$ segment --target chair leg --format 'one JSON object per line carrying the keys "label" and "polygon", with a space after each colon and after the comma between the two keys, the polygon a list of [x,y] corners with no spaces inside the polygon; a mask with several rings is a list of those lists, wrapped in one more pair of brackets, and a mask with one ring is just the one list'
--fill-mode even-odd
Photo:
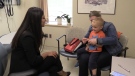
{"label": "chair leg", "polygon": [[111,69],[109,69],[109,76],[111,76],[110,73],[111,73]]}
{"label": "chair leg", "polygon": [[69,57],[67,57],[67,60],[69,60]]}

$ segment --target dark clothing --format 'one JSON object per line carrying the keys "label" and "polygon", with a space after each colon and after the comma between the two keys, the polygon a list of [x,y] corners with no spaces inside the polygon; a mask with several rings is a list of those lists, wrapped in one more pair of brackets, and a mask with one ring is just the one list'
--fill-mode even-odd
{"label": "dark clothing", "polygon": [[85,50],[85,46],[83,47],[77,51],[77,55],[78,59],[77,57],[78,60],[80,56],[82,53],[89,53],[89,59],[88,66],[90,70],[98,68],[97,67],[97,61],[100,54],[100,52],[89,52]]}
{"label": "dark clothing", "polygon": [[57,67],[59,68],[54,70],[56,71],[54,72],[58,71],[57,72],[61,70],[62,70],[62,66],[59,58],[58,56],[56,59],[52,57],[46,57],[44,60],[43,58],[40,54],[40,53],[39,49],[35,48],[37,47],[36,42],[36,40],[34,36],[31,32],[25,31],[20,37],[18,41],[18,44],[15,49],[12,50],[11,59],[10,70],[9,74],[14,73],[26,71],[32,69],[38,70],[36,71],[39,73],[47,71],[52,72],[51,69],[52,68],[56,66]]}
{"label": "dark clothing", "polygon": [[100,54],[100,52],[91,52],[89,56],[89,60],[88,64],[89,62],[88,66],[90,70],[96,69],[97,67],[97,61]]}
{"label": "dark clothing", "polygon": [[61,71],[63,69],[59,56],[57,58],[51,57],[53,56],[49,56],[47,57],[46,57],[43,63],[44,64],[39,65],[38,69],[37,67],[38,74],[42,73],[43,72],[48,71],[50,75],[51,76],[59,76],[57,72]]}
{"label": "dark clothing", "polygon": [[[79,55],[79,60],[78,58],[79,64],[79,76],[88,76],[88,67],[90,66],[94,66],[89,64],[89,60],[90,54],[87,52],[83,52],[83,53]],[[111,62],[112,56],[107,52],[109,51],[106,51],[103,47],[103,50],[100,54],[97,61],[97,76],[101,76],[101,73],[100,68],[102,68],[111,64]],[[78,49],[81,50],[85,50],[85,47],[80,48],[82,49]],[[77,53],[79,52],[78,50]],[[95,67],[96,67],[96,66],[95,65]]]}

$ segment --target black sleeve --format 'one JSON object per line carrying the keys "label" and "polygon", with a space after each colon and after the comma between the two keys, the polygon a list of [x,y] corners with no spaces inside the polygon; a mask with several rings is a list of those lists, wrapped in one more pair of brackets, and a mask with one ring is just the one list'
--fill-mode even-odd
{"label": "black sleeve", "polygon": [[39,54],[41,53],[36,52],[40,50],[36,50],[35,43],[35,39],[31,36],[26,36],[22,38],[21,41],[23,47],[26,55],[26,59],[29,61],[27,62],[33,66],[37,66],[40,65],[43,61],[43,57]]}

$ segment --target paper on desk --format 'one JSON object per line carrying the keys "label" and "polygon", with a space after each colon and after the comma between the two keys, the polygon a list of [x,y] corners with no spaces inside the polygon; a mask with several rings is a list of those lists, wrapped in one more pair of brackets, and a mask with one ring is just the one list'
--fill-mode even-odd
{"label": "paper on desk", "polygon": [[0,42],[3,44],[10,44],[16,32],[12,32],[12,33],[7,34],[3,36],[0,38]]}
{"label": "paper on desk", "polygon": [[122,57],[118,57],[114,56],[112,58],[112,65],[111,63],[112,67],[111,65],[111,71],[115,71],[123,74],[126,76],[135,76],[135,67],[134,66],[135,62],[135,58],[131,58],[127,57],[126,58]]}

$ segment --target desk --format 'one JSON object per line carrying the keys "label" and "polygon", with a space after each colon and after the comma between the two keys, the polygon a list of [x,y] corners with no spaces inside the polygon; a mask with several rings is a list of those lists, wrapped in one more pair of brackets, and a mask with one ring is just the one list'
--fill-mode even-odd
{"label": "desk", "polygon": [[6,34],[0,37],[0,44],[1,42],[9,54],[11,51],[11,43],[14,36],[16,32],[11,32],[13,33]]}
{"label": "desk", "polygon": [[135,59],[131,58],[115,57],[113,55],[112,60],[112,66],[111,71],[115,71],[123,74],[127,76],[135,76]]}
{"label": "desk", "polygon": [[1,36],[0,37],[0,76],[4,76],[3,75],[6,69],[8,61],[8,54],[10,54],[11,50],[11,44],[10,44],[15,34],[15,32],[14,32]]}
{"label": "desk", "polygon": [[0,42],[3,44],[10,44],[16,32],[12,32],[12,33],[7,34],[0,37]]}

